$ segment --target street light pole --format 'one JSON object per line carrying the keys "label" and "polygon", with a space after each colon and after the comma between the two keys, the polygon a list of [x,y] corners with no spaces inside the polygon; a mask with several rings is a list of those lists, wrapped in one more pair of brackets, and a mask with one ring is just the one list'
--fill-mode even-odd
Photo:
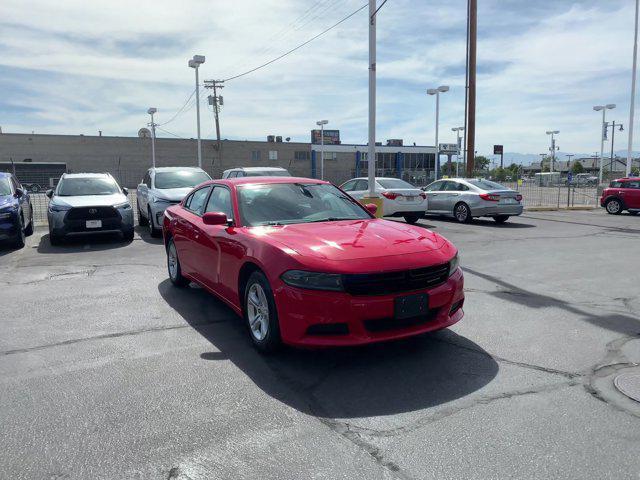
{"label": "street light pole", "polygon": [[630,112],[628,128],[628,144],[627,153],[626,176],[630,178],[631,172],[632,159],[633,137],[634,120],[635,100],[636,87],[637,65],[638,35],[638,29],[639,11],[640,5],[639,0],[636,0],[635,15],[635,28],[634,39],[632,80],[630,106]]}
{"label": "street light pole", "polygon": [[605,105],[594,106],[593,109],[595,111],[602,111],[601,141],[600,157],[599,174],[599,181],[598,185],[601,185],[603,180],[603,167],[604,149],[604,145],[606,130],[606,109],[613,109],[617,106],[614,104],[607,104]]}
{"label": "street light pole", "polygon": [[454,127],[456,128],[452,128],[452,131],[456,132],[457,136],[457,149],[458,147],[456,166],[456,177],[460,176],[459,175],[460,152],[461,146],[461,137],[460,132],[465,130],[465,127]]}
{"label": "street light pole", "polygon": [[321,120],[316,122],[316,126],[317,125],[321,127],[321,161],[320,165],[321,175],[321,179],[324,180],[324,125],[328,124],[328,120]]}
{"label": "street light pole", "polygon": [[367,157],[368,163],[368,174],[369,196],[372,199],[375,195],[375,166],[376,162],[375,145],[375,130],[376,108],[376,0],[369,0],[369,84],[368,127],[368,153]]}
{"label": "street light pole", "polygon": [[154,121],[154,115],[157,111],[157,108],[153,107],[150,107],[147,112],[151,117],[151,121],[150,125],[152,130],[152,166],[154,169],[156,165],[155,150],[155,137],[156,139],[155,129],[156,125]]}
{"label": "street light pole", "polygon": [[188,67],[194,68],[195,72],[196,98],[197,129],[197,149],[198,167],[202,169],[202,159],[201,138],[200,115],[199,87],[199,66],[205,62],[205,56],[199,55],[194,55],[192,59],[188,63]]}
{"label": "street light pole", "polygon": [[435,134],[435,147],[436,151],[434,168],[435,172],[435,180],[438,180],[440,171],[439,164],[440,151],[438,141],[439,143],[439,99],[440,93],[444,93],[449,90],[449,86],[442,85],[435,89],[427,89],[427,95],[436,95],[436,111]]}
{"label": "street light pole", "polygon": [[555,156],[556,147],[555,142],[555,135],[561,133],[557,130],[553,131],[547,131],[546,134],[551,136],[551,145],[550,149],[551,153],[550,172],[552,174],[554,170]]}
{"label": "street light pole", "polygon": [[[615,132],[617,126],[619,131],[624,131],[624,129],[623,124],[617,123],[613,121],[611,126],[612,130],[611,146],[610,165],[610,172],[613,172],[614,152]],[[605,128],[609,127],[608,123]]]}

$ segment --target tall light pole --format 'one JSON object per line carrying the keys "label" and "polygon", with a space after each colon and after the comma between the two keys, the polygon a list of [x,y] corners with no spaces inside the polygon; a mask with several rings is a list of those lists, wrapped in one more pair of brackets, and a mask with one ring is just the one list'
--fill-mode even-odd
{"label": "tall light pole", "polygon": [[321,175],[321,179],[324,180],[324,125],[328,124],[328,120],[321,120],[316,122],[316,125],[320,126],[321,130],[321,160],[320,165]]}
{"label": "tall light pole", "polygon": [[465,130],[465,127],[454,127],[456,128],[452,128],[452,131],[456,132],[457,136],[457,149],[458,147],[456,166],[456,177],[460,176],[459,175],[459,169],[458,169],[460,161],[461,141],[461,137],[460,132]]}
{"label": "tall light pole", "polygon": [[551,136],[551,145],[550,147],[551,155],[550,172],[552,173],[554,169],[555,157],[556,146],[555,143],[555,135],[561,133],[557,130],[554,131],[547,131],[546,134]]}
{"label": "tall light pole", "polygon": [[150,107],[147,112],[151,117],[151,121],[149,125],[150,127],[151,125],[152,133],[152,167],[156,168],[155,167],[156,165],[155,150],[155,137],[156,139],[155,129],[156,125],[154,121],[154,115],[157,111],[157,108],[153,107]]}
{"label": "tall light pole", "polygon": [[205,56],[199,55],[194,55],[192,59],[188,61],[188,65],[190,68],[194,68],[195,72],[196,98],[197,127],[197,147],[198,167],[202,169],[202,158],[201,139],[200,116],[199,84],[199,66],[205,62]]}
{"label": "tall light pole", "polygon": [[614,104],[607,104],[605,105],[594,106],[593,109],[595,111],[602,111],[601,139],[600,161],[599,170],[599,181],[598,185],[602,184],[603,178],[603,169],[604,147],[604,143],[606,136],[606,132],[605,128],[606,122],[606,110],[613,109],[617,106]]}
{"label": "tall light pole", "polygon": [[634,38],[633,61],[633,66],[631,90],[630,109],[628,136],[627,162],[626,165],[626,175],[628,178],[631,174],[633,139],[634,117],[636,85],[637,67],[638,34],[638,27],[639,11],[640,5],[639,0],[636,0],[635,15],[635,31]]}
{"label": "tall light pole", "polygon": [[440,154],[438,142],[439,128],[439,98],[440,94],[448,91],[450,87],[443,85],[435,89],[427,89],[427,95],[436,95],[436,112],[435,135],[435,144],[436,152],[434,170],[435,168],[435,180],[439,179],[439,158]]}
{"label": "tall light pole", "polygon": [[367,156],[368,164],[368,175],[369,195],[370,199],[375,197],[375,166],[376,162],[375,145],[376,95],[376,0],[369,0],[369,75],[368,118],[368,152]]}

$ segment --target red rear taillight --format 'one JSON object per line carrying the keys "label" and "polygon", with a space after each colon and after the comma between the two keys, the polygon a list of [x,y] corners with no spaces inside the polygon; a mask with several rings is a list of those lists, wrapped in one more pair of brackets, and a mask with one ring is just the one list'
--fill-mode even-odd
{"label": "red rear taillight", "polygon": [[523,197],[522,195],[518,194],[517,196],[516,194],[516,199],[518,202],[522,201]]}
{"label": "red rear taillight", "polygon": [[492,194],[484,193],[479,195],[481,199],[488,201],[498,201],[500,200],[500,196],[495,194]]}
{"label": "red rear taillight", "polygon": [[426,193],[423,192],[418,195],[423,199],[426,199],[427,197]]}
{"label": "red rear taillight", "polygon": [[382,192],[382,195],[386,198],[392,200],[396,199],[396,198],[400,195],[394,192]]}

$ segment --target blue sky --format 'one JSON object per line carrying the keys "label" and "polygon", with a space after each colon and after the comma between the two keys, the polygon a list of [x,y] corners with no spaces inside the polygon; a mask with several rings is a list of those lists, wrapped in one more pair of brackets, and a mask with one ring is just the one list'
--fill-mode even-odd
{"label": "blue sky", "polygon": [[[195,53],[208,57],[201,69],[201,79],[226,78],[268,60],[312,36],[364,4],[364,0],[148,1],[128,2],[2,0],[0,7],[0,121],[3,131],[77,134],[134,135],[148,120],[147,107],[158,107],[158,123],[169,120],[193,90],[194,76],[186,61]],[[591,106],[602,103],[617,103],[609,118],[628,124],[633,26],[633,1],[479,0],[477,142],[479,153],[489,153],[494,142],[504,144],[506,151],[539,154],[549,146],[545,130],[560,129],[558,143],[563,151],[592,152],[599,148],[599,118]],[[269,133],[291,137],[306,142],[317,119],[330,119],[329,127],[341,129],[343,142],[362,143],[367,139],[367,23],[365,10],[309,45],[265,69],[227,83],[223,93],[222,136],[233,139],[264,139]],[[441,142],[454,141],[450,128],[463,124],[466,0],[388,0],[378,16],[378,106],[377,139],[402,138],[409,143],[434,144],[434,99],[426,95],[427,88],[447,83],[452,89],[441,97]],[[195,137],[195,109],[193,104],[160,132],[159,136]],[[202,94],[203,136],[213,137],[212,115]],[[617,136],[622,149],[627,135]]]}

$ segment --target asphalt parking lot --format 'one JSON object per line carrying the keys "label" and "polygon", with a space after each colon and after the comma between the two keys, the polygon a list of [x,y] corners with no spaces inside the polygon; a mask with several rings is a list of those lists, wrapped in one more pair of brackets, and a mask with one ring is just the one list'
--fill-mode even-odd
{"label": "asphalt parking lot", "polygon": [[224,305],[198,288],[176,289],[168,282],[162,243],[139,231],[132,243],[92,239],[52,248],[42,226],[21,251],[0,250],[0,425],[0,477],[15,479],[360,479],[446,479],[563,478],[638,479],[640,470],[640,404],[622,395],[613,387],[613,379],[623,372],[636,371],[640,361],[640,216],[609,216],[600,211],[530,212],[500,227],[487,219],[466,226],[430,217],[420,223],[451,239],[460,249],[466,281],[465,319],[450,329],[411,340],[355,349],[316,351],[288,351],[266,358],[254,351],[239,319]]}

